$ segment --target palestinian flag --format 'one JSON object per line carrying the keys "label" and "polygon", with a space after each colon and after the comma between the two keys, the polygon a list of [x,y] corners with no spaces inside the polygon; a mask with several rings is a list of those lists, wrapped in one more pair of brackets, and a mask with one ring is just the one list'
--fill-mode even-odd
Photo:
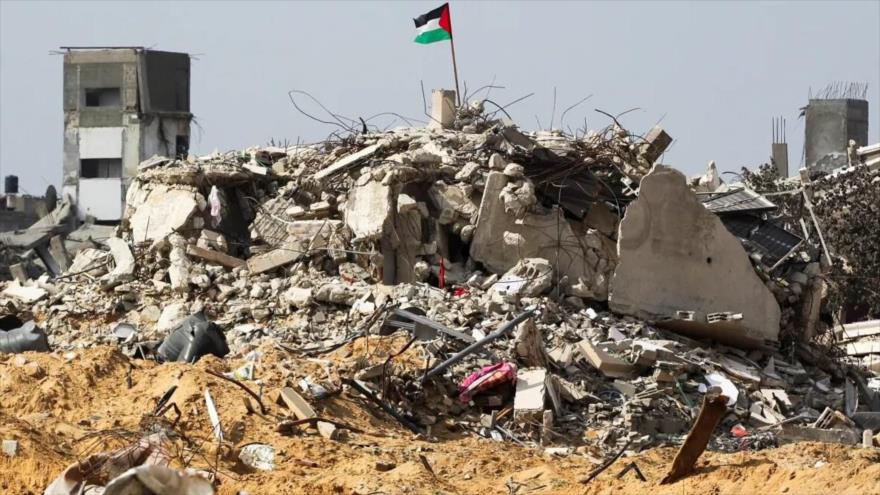
{"label": "palestinian flag", "polygon": [[414,41],[417,43],[425,44],[452,39],[452,30],[450,12],[448,3],[447,3],[414,19],[415,25],[418,33]]}

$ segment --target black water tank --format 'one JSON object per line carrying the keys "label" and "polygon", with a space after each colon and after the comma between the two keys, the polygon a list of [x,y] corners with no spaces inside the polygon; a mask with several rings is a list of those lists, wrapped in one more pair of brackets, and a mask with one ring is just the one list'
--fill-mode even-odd
{"label": "black water tank", "polygon": [[6,194],[18,194],[18,177],[14,175],[6,175],[4,183],[4,189]]}

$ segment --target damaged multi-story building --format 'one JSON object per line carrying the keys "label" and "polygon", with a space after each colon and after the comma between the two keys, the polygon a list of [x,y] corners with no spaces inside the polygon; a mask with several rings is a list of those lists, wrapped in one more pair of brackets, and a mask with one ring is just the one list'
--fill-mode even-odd
{"label": "damaged multi-story building", "polygon": [[80,220],[91,217],[100,222],[116,222],[122,218],[126,189],[137,172],[138,163],[153,155],[186,157],[189,147],[190,125],[193,116],[190,110],[190,59],[188,54],[151,50],[139,47],[63,47],[64,53],[63,82],[64,145],[62,197],[72,200]]}
{"label": "damaged multi-story building", "polygon": [[865,97],[866,87],[854,84],[847,85],[831,84],[818,95],[809,99],[808,105],[804,108],[805,122],[805,164],[808,169],[818,171],[827,172],[849,165],[857,148],[868,145],[869,106]]}

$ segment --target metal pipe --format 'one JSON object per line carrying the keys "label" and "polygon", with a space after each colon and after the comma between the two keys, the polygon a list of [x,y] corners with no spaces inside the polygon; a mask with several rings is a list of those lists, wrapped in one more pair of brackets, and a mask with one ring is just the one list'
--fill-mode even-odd
{"label": "metal pipe", "polygon": [[533,315],[536,311],[536,307],[530,307],[506,324],[501,328],[478,341],[473,343],[425,373],[421,381],[423,384],[432,377],[442,372],[449,367],[475,351],[483,347],[487,344],[508,333],[520,323]]}

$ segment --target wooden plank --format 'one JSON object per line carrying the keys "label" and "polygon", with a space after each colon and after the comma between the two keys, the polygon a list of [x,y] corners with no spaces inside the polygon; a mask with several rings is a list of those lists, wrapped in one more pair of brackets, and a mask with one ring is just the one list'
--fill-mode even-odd
{"label": "wooden plank", "polygon": [[216,264],[229,268],[235,268],[247,264],[244,260],[231,256],[221,252],[192,245],[187,245],[187,254],[211,263]]}

